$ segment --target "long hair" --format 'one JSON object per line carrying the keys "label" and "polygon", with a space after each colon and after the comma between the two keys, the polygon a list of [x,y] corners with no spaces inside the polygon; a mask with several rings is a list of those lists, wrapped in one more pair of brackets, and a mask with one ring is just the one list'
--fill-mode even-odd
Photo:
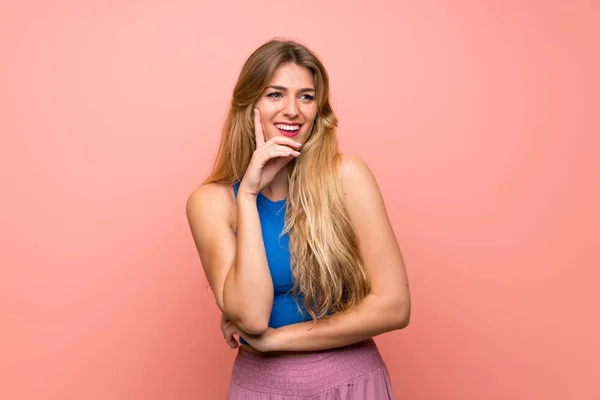
{"label": "long hair", "polygon": [[232,184],[241,181],[256,147],[254,132],[253,109],[276,69],[282,64],[291,63],[307,68],[313,75],[316,90],[317,116],[308,139],[303,145],[302,156],[287,163],[289,184],[284,230],[281,235],[288,234],[291,266],[294,279],[293,294],[295,299],[301,298],[304,306],[314,321],[328,314],[343,311],[358,303],[369,292],[370,286],[359,252],[357,238],[351,224],[345,202],[339,174],[340,155],[335,132],[338,122],[329,102],[329,78],[323,64],[310,50],[297,42],[286,40],[271,40],[254,51],[244,64],[235,87],[227,117],[224,124],[220,146],[213,170],[204,183]]}

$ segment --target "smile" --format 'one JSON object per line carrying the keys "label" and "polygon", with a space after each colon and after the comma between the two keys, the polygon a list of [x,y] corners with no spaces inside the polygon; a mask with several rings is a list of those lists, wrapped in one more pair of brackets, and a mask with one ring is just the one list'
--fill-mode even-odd
{"label": "smile", "polygon": [[275,124],[275,127],[284,135],[289,137],[294,136],[298,133],[301,125],[299,124],[292,125],[282,124]]}
{"label": "smile", "polygon": [[275,126],[279,129],[285,130],[288,131],[294,131],[299,129],[300,127],[300,125],[299,124],[295,125],[275,124]]}

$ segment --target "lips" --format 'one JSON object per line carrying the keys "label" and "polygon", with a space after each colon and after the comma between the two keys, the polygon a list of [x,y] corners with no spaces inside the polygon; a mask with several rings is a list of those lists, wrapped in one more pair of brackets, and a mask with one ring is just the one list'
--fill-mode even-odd
{"label": "lips", "polygon": [[300,131],[300,129],[302,125],[297,123],[277,123],[275,124],[274,124],[277,130],[283,135],[288,137],[292,137],[297,135]]}

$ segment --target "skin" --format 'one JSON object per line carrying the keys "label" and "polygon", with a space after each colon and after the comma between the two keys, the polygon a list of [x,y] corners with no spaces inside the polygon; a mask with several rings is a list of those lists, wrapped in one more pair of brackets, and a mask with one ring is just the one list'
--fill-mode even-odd
{"label": "skin", "polygon": [[[242,336],[251,346],[243,345],[244,350],[270,355],[286,355],[335,348],[358,342],[386,332],[407,327],[410,317],[410,297],[406,272],[402,256],[389,220],[378,184],[367,165],[356,157],[343,156],[340,168],[346,203],[351,221],[358,238],[359,248],[372,288],[370,293],[356,306],[349,310],[319,320],[314,327],[312,321],[273,329],[267,327],[259,333],[249,334],[224,311],[221,320],[221,327],[224,337],[232,349],[239,346],[234,335]],[[302,149],[293,142],[306,143],[317,114],[316,102],[305,95],[315,92],[301,92],[305,88],[314,88],[311,74],[306,68],[287,63],[276,71],[268,86],[281,86],[284,90],[267,88],[256,103],[255,128],[257,148],[248,171],[253,176],[241,184],[237,202],[255,199],[258,190],[273,201],[287,197],[287,177],[286,164],[294,157],[302,156],[293,152]],[[188,216],[209,282],[217,298],[227,274],[220,265],[230,265],[235,253],[235,237],[231,235],[237,224],[236,201],[230,188],[219,185],[205,185],[195,197],[193,193],[188,204]],[[299,134],[291,140],[285,137],[274,127],[276,122],[297,122],[302,124]]]}
{"label": "skin", "polygon": [[[256,196],[259,191],[272,200],[278,200],[286,197],[288,189],[287,172],[287,163],[295,157],[300,156],[301,145],[306,142],[312,130],[317,114],[316,93],[312,74],[308,69],[289,62],[280,66],[275,72],[255,104],[254,114],[255,134],[257,149],[247,170],[238,192],[238,203],[245,203],[244,198],[249,198],[248,202],[256,202]],[[299,125],[300,129],[291,138],[284,135],[276,128],[277,124],[288,124]],[[224,313],[221,319],[221,327],[224,332],[243,329]],[[239,345],[232,334],[228,332],[225,336],[231,348],[235,348]]]}
{"label": "skin", "polygon": [[371,292],[356,306],[346,311],[322,319],[312,328],[312,321],[290,325],[275,329],[269,328],[261,335],[250,335],[227,321],[222,326],[222,331],[227,342],[236,347],[234,333],[242,337],[252,346],[246,350],[253,352],[261,352],[267,355],[284,355],[288,352],[293,353],[323,350],[349,345],[388,332],[406,327],[409,323],[411,306],[408,280],[402,256],[385,208],[384,202],[374,176],[364,162],[354,157],[344,156],[341,164],[342,182],[346,194],[345,198],[351,220],[359,241],[359,247],[372,287]]}
{"label": "skin", "polygon": [[[292,158],[300,156],[302,142],[306,141],[311,132],[317,109],[314,99],[314,84],[312,75],[306,68],[286,63],[278,68],[270,81],[255,103],[255,137],[257,145],[240,185],[237,198],[233,194],[231,186],[214,183],[203,185],[191,194],[186,205],[186,211],[193,237],[199,253],[204,270],[219,309],[240,329],[253,334],[263,333],[267,328],[273,301],[273,288],[261,235],[256,233],[261,229],[255,200],[259,192],[272,199],[286,197],[288,188],[286,165]],[[301,125],[301,129],[294,138],[286,137],[275,127],[276,123],[296,123]]]}
{"label": "skin", "polygon": [[[307,68],[290,63],[282,65],[276,70],[262,94],[255,104],[255,133],[257,148],[276,139],[287,138],[276,128],[275,124],[280,123],[301,124],[299,132],[288,143],[298,142],[299,146],[282,143],[289,146],[293,150],[300,150],[302,144],[306,142],[312,130],[317,114],[317,109],[313,76]],[[274,201],[286,198],[288,189],[287,174],[287,163],[293,158],[284,156],[272,161],[262,172],[263,176],[267,175],[267,185],[261,188],[262,194]],[[245,190],[244,181],[240,189]]]}
{"label": "skin", "polygon": [[[237,236],[235,242],[234,260],[226,275],[223,287],[222,310],[238,327],[246,332],[254,334],[262,333],[267,329],[273,303],[273,287],[260,230],[260,222],[256,202],[259,191],[271,198],[278,196],[286,197],[288,189],[287,172],[287,164],[295,157],[300,157],[301,140],[306,140],[310,134],[316,116],[317,108],[314,97],[314,84],[312,76],[306,68],[286,63],[278,68],[255,104],[255,134],[256,148],[240,184],[236,201]],[[281,131],[276,127],[285,125],[297,128],[293,138],[287,136],[288,131]]]}

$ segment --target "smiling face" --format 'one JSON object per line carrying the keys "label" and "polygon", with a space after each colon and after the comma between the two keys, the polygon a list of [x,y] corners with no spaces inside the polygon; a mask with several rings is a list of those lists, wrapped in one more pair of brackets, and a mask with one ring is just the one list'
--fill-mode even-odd
{"label": "smiling face", "polygon": [[266,142],[274,136],[281,135],[290,137],[301,143],[305,143],[312,129],[317,113],[317,104],[315,98],[315,89],[313,76],[309,69],[292,63],[287,63],[278,67],[260,97],[255,106],[259,111]]}

